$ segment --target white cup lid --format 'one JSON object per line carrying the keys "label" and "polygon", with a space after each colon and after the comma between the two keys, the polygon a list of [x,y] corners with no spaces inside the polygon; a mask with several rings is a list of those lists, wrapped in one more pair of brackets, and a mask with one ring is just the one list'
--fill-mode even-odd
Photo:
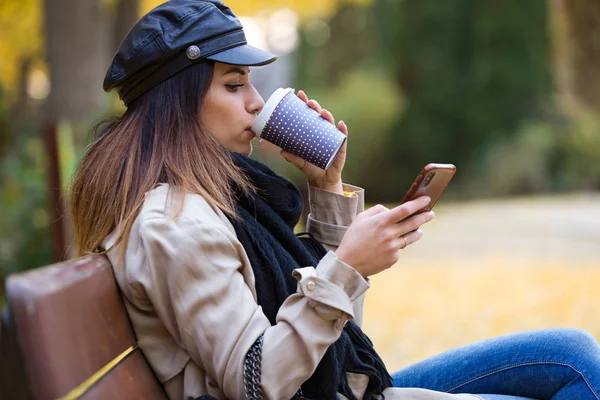
{"label": "white cup lid", "polygon": [[270,96],[265,105],[256,118],[251,128],[258,138],[260,138],[263,130],[269,119],[277,106],[284,97],[290,92],[294,93],[294,88],[279,88]]}

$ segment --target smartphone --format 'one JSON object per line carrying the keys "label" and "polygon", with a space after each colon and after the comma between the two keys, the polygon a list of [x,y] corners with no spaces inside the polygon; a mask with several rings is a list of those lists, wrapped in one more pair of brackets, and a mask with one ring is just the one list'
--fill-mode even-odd
{"label": "smartphone", "polygon": [[456,171],[456,167],[451,164],[444,164],[430,163],[423,168],[403,198],[401,203],[403,203],[425,195],[430,197],[431,201],[426,207],[421,210],[425,211],[430,211],[439,199],[453,177]]}

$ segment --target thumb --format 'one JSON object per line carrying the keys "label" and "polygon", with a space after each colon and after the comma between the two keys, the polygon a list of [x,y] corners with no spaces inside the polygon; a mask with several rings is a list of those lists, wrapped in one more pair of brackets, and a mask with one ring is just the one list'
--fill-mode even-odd
{"label": "thumb", "polygon": [[308,162],[304,160],[299,157],[284,150],[283,149],[280,153],[284,158],[287,161],[291,163],[301,170],[301,171],[305,169]]}

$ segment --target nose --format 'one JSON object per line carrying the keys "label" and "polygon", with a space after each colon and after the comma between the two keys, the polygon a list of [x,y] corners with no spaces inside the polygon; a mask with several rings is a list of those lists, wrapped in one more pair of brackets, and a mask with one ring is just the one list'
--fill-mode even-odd
{"label": "nose", "polygon": [[246,103],[246,109],[248,113],[255,114],[259,113],[264,107],[265,103],[263,99],[258,92],[254,86],[251,86],[251,90],[249,92],[249,97]]}

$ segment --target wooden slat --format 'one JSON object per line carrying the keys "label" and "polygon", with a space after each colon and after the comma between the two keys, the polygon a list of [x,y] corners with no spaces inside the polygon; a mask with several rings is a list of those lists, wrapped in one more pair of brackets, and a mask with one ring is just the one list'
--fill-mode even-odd
{"label": "wooden slat", "polygon": [[106,377],[102,379],[85,393],[80,399],[84,400],[126,399],[162,400],[167,398],[144,357],[138,348],[133,353],[124,360]]}

